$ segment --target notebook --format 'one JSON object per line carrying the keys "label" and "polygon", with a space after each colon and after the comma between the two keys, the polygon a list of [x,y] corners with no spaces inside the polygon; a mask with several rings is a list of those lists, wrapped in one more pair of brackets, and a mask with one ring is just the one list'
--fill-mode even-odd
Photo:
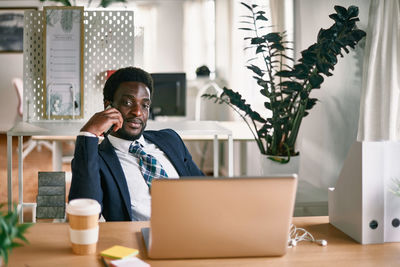
{"label": "notebook", "polygon": [[297,176],[293,175],[266,177],[243,177],[225,178],[195,177],[176,179],[158,179],[152,181],[152,210],[150,228],[143,228],[142,233],[147,249],[147,255],[153,259],[190,258],[244,257],[263,256],[280,256],[286,253],[288,242],[289,230],[293,214],[297,184]]}

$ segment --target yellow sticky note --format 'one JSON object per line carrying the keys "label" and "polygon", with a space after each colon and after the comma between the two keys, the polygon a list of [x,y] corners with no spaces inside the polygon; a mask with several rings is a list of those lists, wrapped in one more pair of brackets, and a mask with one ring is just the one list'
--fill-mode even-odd
{"label": "yellow sticky note", "polygon": [[122,246],[116,245],[114,246],[102,251],[100,254],[101,256],[110,258],[115,259],[121,259],[137,255],[139,251],[136,249],[134,249]]}

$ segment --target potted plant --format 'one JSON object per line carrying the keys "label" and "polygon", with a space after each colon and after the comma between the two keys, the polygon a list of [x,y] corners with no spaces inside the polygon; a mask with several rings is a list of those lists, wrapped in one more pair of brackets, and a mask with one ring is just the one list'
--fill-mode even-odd
{"label": "potted plant", "polygon": [[[11,252],[13,248],[22,246],[22,244],[15,241],[19,239],[27,243],[28,243],[27,239],[24,237],[24,233],[31,224],[18,224],[18,212],[16,206],[15,206],[13,211],[5,212],[0,210],[0,266],[2,266],[2,259],[6,265],[8,262],[8,256],[10,252]],[[0,209],[4,206],[0,205]]]}
{"label": "potted plant", "polygon": [[[324,76],[331,76],[339,54],[343,57],[342,51],[349,53],[349,47],[354,49],[358,42],[367,34],[363,31],[357,28],[356,23],[358,19],[358,7],[352,5],[347,9],[340,6],[334,6],[336,12],[328,16],[335,21],[331,28],[319,30],[317,41],[301,53],[301,58],[292,66],[285,62],[294,61],[286,52],[291,49],[290,42],[286,41],[284,32],[276,32],[262,33],[266,28],[267,19],[259,6],[240,3],[248,10],[249,15],[243,16],[245,27],[240,29],[248,32],[249,36],[244,39],[250,43],[247,49],[253,49],[255,56],[246,67],[251,70],[255,79],[260,87],[260,94],[265,98],[264,107],[273,113],[271,117],[264,118],[246,102],[240,94],[231,89],[224,87],[222,95],[210,94],[204,94],[203,97],[214,100],[218,103],[223,103],[229,106],[242,117],[249,127],[261,153],[267,155],[269,159],[282,163],[289,163],[290,157],[298,154],[295,148],[296,141],[302,120],[315,105],[318,100],[309,96],[313,89],[319,89],[324,80]],[[257,59],[261,59],[262,66],[250,63]]]}

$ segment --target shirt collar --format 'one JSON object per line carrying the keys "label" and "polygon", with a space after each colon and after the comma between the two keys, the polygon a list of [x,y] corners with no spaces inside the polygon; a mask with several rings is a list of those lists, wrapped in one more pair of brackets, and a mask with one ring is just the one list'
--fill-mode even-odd
{"label": "shirt collar", "polygon": [[110,135],[108,137],[110,142],[114,148],[122,152],[128,152],[131,144],[137,141],[138,142],[143,146],[147,145],[146,144],[146,142],[142,134],[140,137],[140,138],[134,141],[127,140],[123,139]]}

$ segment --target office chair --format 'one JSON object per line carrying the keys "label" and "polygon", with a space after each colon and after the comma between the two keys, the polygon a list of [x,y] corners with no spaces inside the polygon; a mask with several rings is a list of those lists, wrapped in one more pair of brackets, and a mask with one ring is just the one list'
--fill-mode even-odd
{"label": "office chair", "polygon": [[213,89],[217,95],[221,95],[223,92],[223,90],[218,86],[216,82],[212,81],[209,81],[209,82],[202,86],[197,93],[195,101],[196,101],[195,106],[195,121],[199,121],[201,116],[201,111],[202,95],[206,93],[209,89]]}
{"label": "office chair", "polygon": [[[22,159],[26,159],[25,158],[32,150],[36,148],[40,151],[42,146],[46,147],[47,148],[53,152],[53,146],[51,142],[42,140],[35,140],[31,138],[27,141],[23,145]],[[18,100],[17,113],[22,120],[23,116],[23,83],[22,79],[18,78],[13,78],[12,80],[12,84],[15,90],[16,90]]]}

